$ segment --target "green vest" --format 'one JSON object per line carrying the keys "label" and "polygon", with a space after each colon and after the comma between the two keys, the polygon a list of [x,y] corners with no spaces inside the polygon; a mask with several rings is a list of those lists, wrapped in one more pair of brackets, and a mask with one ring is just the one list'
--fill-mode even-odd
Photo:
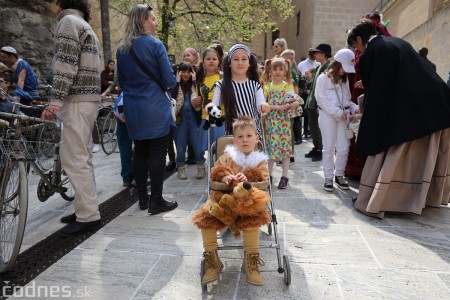
{"label": "green vest", "polygon": [[318,105],[314,94],[315,94],[315,90],[316,80],[320,74],[322,74],[328,67],[330,63],[330,59],[329,61],[328,59],[326,63],[322,65],[317,67],[316,70],[315,76],[313,80],[313,82],[311,86],[311,90],[307,100],[305,106],[307,109],[313,109],[311,110],[317,109]]}

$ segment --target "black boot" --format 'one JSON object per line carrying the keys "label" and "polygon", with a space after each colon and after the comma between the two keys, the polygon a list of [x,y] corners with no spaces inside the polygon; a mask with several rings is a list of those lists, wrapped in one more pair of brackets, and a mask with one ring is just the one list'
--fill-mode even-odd
{"label": "black boot", "polygon": [[166,172],[169,172],[175,169],[176,167],[176,162],[174,161],[170,161],[166,166]]}
{"label": "black boot", "polygon": [[144,210],[148,209],[149,205],[149,195],[148,197],[147,193],[143,193],[145,194],[139,194],[139,206],[140,210]]}
{"label": "black boot", "polygon": [[305,158],[311,158],[315,155],[316,149],[314,146],[311,151],[305,154]]}
{"label": "black boot", "polygon": [[316,147],[316,150],[313,156],[312,157],[312,161],[321,161],[322,159],[322,151],[321,149],[317,149]]}
{"label": "black boot", "polygon": [[156,199],[152,198],[149,205],[148,212],[153,215],[158,214],[164,212],[170,211],[178,207],[178,205],[176,201],[167,201],[161,197],[159,198],[161,199]]}

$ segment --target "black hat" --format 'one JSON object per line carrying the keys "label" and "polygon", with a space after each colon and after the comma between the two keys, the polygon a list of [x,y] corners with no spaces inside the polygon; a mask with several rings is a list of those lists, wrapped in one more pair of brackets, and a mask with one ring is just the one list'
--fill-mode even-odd
{"label": "black hat", "polygon": [[381,17],[379,13],[377,12],[372,12],[370,15],[370,19],[380,19]]}
{"label": "black hat", "polygon": [[418,50],[418,54],[422,56],[427,56],[428,54],[428,48],[424,47],[423,47]]}
{"label": "black hat", "polygon": [[323,52],[327,57],[331,57],[332,56],[331,51],[331,46],[329,44],[321,43],[323,44],[319,44],[315,49],[312,50],[315,52]]}

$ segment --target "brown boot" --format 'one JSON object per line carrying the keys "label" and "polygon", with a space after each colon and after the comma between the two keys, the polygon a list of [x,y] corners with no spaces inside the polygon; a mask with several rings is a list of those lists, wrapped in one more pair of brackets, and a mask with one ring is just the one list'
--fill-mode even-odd
{"label": "brown boot", "polygon": [[188,178],[187,173],[187,168],[186,170],[187,166],[185,165],[181,166],[179,166],[177,172],[178,170],[178,178],[184,180],[186,180]]}
{"label": "brown boot", "polygon": [[244,259],[243,268],[247,278],[247,282],[251,284],[258,285],[262,285],[263,281],[259,271],[258,265],[263,266],[264,266],[264,262],[259,258],[259,253],[247,253],[246,251]]}
{"label": "brown boot", "polygon": [[219,274],[219,273],[223,268],[223,264],[218,256],[217,251],[214,251],[210,252],[204,252],[203,254],[205,263],[204,266],[204,274],[202,280],[202,284],[206,284],[210,282],[214,281],[218,278]]}
{"label": "brown boot", "polygon": [[203,163],[199,164],[197,164],[197,172],[196,177],[197,179],[201,179],[205,177],[206,175],[205,164]]}

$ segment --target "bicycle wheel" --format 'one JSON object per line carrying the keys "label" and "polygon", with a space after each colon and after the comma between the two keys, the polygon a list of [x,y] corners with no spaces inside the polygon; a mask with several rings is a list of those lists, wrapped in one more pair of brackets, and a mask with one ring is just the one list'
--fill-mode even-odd
{"label": "bicycle wheel", "polygon": [[3,180],[0,184],[0,206],[1,210],[0,219],[0,273],[10,270],[14,265],[21,246],[25,228],[28,202],[28,186],[25,162],[21,161],[9,161],[2,170],[2,176]]}
{"label": "bicycle wheel", "polygon": [[99,132],[102,129],[106,119],[110,112],[114,110],[112,108],[107,106],[108,107],[101,107],[98,111],[98,115],[96,120]]}
{"label": "bicycle wheel", "polygon": [[100,141],[102,146],[102,148],[105,153],[105,154],[109,155],[114,152],[117,146],[116,130],[117,126],[117,121],[114,115],[114,112],[111,110],[105,117],[101,131]]}
{"label": "bicycle wheel", "polygon": [[63,187],[65,187],[67,190],[65,192],[61,192],[60,194],[63,199],[67,201],[73,201],[75,197],[75,191],[67,175],[63,169],[62,171],[62,177],[60,185]]}
{"label": "bicycle wheel", "polygon": [[60,140],[60,130],[52,124],[46,124],[41,128],[39,129],[38,136],[37,145],[38,149],[37,162],[40,167],[45,171],[50,170],[53,166],[55,153],[56,149],[56,145]]}

